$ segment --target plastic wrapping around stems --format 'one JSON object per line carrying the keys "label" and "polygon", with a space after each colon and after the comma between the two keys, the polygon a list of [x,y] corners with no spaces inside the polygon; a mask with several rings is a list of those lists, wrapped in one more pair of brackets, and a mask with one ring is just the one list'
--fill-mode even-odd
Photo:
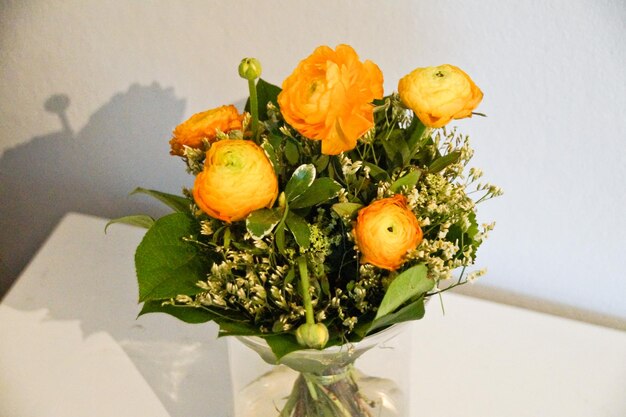
{"label": "plastic wrapping around stems", "polygon": [[[392,417],[405,415],[405,398],[397,384],[392,380],[362,375],[354,366],[355,360],[372,348],[388,341],[397,335],[405,328],[404,324],[399,324],[367,337],[360,342],[318,350],[307,349],[293,352],[278,360],[264,340],[258,337],[237,337],[243,344],[257,352],[266,363],[279,366],[258,378],[243,389],[237,396],[237,401],[243,402],[241,416],[270,417]],[[390,360],[393,352],[389,352]]]}

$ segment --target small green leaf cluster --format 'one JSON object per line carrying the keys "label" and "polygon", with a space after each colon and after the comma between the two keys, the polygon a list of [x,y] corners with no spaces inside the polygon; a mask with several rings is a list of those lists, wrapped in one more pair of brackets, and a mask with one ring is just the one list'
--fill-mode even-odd
{"label": "small green leaf cluster", "polygon": [[[490,185],[476,184],[481,172],[473,168],[466,175],[466,167],[472,155],[468,138],[453,131],[426,128],[393,94],[374,103],[375,127],[361,138],[355,148],[339,155],[322,155],[319,141],[305,138],[285,123],[276,104],[280,88],[260,79],[256,83],[258,122],[252,135],[247,130],[247,120],[242,131],[218,135],[218,139],[253,140],[264,150],[276,173],[280,194],[275,205],[252,212],[244,221],[229,223],[211,218],[197,208],[190,193],[178,196],[142,189],[136,191],[155,197],[172,208],[175,212],[156,220],[145,216],[129,216],[111,221],[131,223],[149,228],[135,255],[142,313],[163,312],[190,323],[213,321],[220,325],[220,335],[255,335],[264,337],[278,357],[302,347],[297,341],[296,330],[307,322],[307,298],[310,302],[315,321],[328,329],[328,346],[359,340],[369,334],[399,322],[418,319],[424,316],[424,300],[438,290],[439,282],[451,277],[454,269],[472,265],[478,248],[493,225],[477,226],[476,203],[500,194],[501,190]],[[358,211],[375,200],[403,193],[424,232],[423,242],[407,255],[406,261],[398,271],[391,271],[361,263],[351,230]],[[211,144],[207,141],[203,149],[186,149],[184,159],[191,174],[197,173]],[[307,273],[307,289],[302,284],[303,264]],[[479,199],[472,199],[471,192],[483,192]]]}

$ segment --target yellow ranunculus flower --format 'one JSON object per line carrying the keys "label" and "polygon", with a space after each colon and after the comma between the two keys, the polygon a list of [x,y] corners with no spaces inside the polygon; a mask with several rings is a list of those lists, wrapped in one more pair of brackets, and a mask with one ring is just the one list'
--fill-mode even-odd
{"label": "yellow ranunculus flower", "polygon": [[424,125],[434,128],[442,127],[453,119],[471,117],[472,112],[482,100],[483,94],[467,74],[456,66],[446,64],[437,67],[417,68],[399,81],[398,90],[402,102],[414,112]]}
{"label": "yellow ranunculus flower", "polygon": [[170,154],[182,156],[184,151],[183,145],[197,149],[202,147],[204,137],[211,143],[216,137],[216,128],[225,133],[234,130],[241,130],[243,117],[233,105],[226,105],[220,107],[195,114],[186,121],[176,127],[173,132],[173,136],[170,141],[171,149]]}
{"label": "yellow ranunculus flower", "polygon": [[322,154],[333,155],[355,148],[358,139],[374,126],[372,101],[383,97],[383,76],[377,65],[368,60],[362,63],[353,48],[347,45],[338,45],[335,51],[327,46],[320,46],[308,57],[301,62],[290,76],[283,81],[281,94],[277,97],[281,112],[285,120],[302,135],[308,138],[322,141]]}
{"label": "yellow ranunculus flower", "polygon": [[405,196],[397,194],[393,197],[377,200],[359,211],[353,233],[358,248],[361,253],[360,263],[368,263],[387,270],[396,270],[404,262],[407,252],[416,248],[422,240],[423,233],[413,212],[407,208],[407,201]]}
{"label": "yellow ranunculus flower", "polygon": [[252,141],[246,140],[230,140],[226,139],[213,143],[207,153],[203,172],[197,175],[194,185],[193,192],[194,199],[199,208],[210,216],[228,222],[238,221],[245,218],[251,212],[264,207],[271,208],[278,194],[278,183],[273,166],[262,149]]}

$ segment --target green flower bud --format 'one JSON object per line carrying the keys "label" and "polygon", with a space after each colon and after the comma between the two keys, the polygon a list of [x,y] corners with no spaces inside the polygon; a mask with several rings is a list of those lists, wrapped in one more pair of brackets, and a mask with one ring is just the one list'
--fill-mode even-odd
{"label": "green flower bud", "polygon": [[316,349],[323,349],[329,339],[329,333],[327,327],[322,323],[310,323],[312,324],[305,323],[298,327],[296,331],[296,337],[299,344],[306,347]]}
{"label": "green flower bud", "polygon": [[278,198],[278,204],[280,208],[285,208],[286,204],[286,196],[284,192],[281,192]]}
{"label": "green flower bud", "polygon": [[260,77],[262,70],[260,62],[255,58],[243,58],[238,68],[239,74],[242,78],[249,80],[254,80]]}

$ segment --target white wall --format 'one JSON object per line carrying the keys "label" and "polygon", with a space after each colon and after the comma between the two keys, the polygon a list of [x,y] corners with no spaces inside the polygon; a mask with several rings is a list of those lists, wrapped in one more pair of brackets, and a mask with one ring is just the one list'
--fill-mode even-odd
{"label": "white wall", "polygon": [[[481,265],[490,268],[481,285],[626,320],[626,283],[622,266],[625,245],[626,155],[626,4],[623,0],[485,1],[209,1],[5,1],[0,3],[0,218],[0,292],[21,269],[63,213],[70,210],[110,217],[134,211],[159,212],[148,199],[125,197],[136,184],[175,192],[189,181],[179,160],[168,156],[169,130],[192,113],[229,102],[241,102],[247,88],[236,72],[239,59],[255,55],[264,64],[264,78],[279,84],[298,62],[320,44],[351,43],[362,57],[374,60],[384,72],[387,93],[396,87],[397,79],[415,67],[450,62],[467,70],[486,95],[479,110],[490,116],[457,123],[473,135],[477,165],[483,168],[487,177],[505,188],[505,196],[481,207],[481,220],[497,219],[497,227],[479,255]],[[61,94],[70,99],[65,128],[61,118],[43,107],[63,108]]]}

